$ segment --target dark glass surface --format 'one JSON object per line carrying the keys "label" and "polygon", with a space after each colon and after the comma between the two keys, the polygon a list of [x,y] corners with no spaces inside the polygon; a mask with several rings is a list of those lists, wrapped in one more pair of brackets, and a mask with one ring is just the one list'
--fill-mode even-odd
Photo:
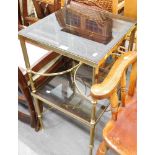
{"label": "dark glass surface", "polygon": [[132,27],[135,23],[128,21],[121,17],[115,16],[105,12],[101,12],[88,9],[78,8],[74,6],[68,5],[68,6],[44,18],[33,24],[27,28],[20,31],[18,36],[22,36],[45,46],[47,46],[57,52],[70,57],[74,59],[79,61],[79,60],[83,61],[87,64],[92,66],[96,66],[99,62],[124,36]]}
{"label": "dark glass surface", "polygon": [[[83,97],[74,86],[70,77],[70,74],[64,74],[66,75],[57,76],[53,78],[48,80],[45,84],[38,89],[36,94],[45,99],[62,108],[70,112],[75,115],[76,115],[85,120],[89,122],[90,122],[91,115],[91,111],[92,105],[91,101]],[[89,95],[90,91],[91,82],[92,72],[92,68],[87,66],[83,66],[78,70],[76,78],[77,84],[81,91],[90,99],[91,99]],[[102,111],[101,106],[105,105],[105,104],[102,99],[101,103],[98,103],[97,106],[97,118],[101,112]]]}

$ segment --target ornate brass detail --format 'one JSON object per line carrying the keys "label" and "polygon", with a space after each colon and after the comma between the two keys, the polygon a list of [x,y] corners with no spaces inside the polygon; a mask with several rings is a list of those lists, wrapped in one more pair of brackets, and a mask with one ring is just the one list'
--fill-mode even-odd
{"label": "ornate brass detail", "polygon": [[55,73],[44,73],[36,72],[31,70],[31,73],[34,74],[40,75],[43,76],[55,76],[64,74],[70,72],[75,69],[81,65],[81,63],[77,64],[77,65],[72,67],[72,68],[69,69],[61,72]]}
{"label": "ornate brass detail", "polygon": [[74,83],[79,93],[85,98],[90,101],[90,98],[89,98],[83,93],[82,92],[78,86],[76,80],[76,74],[78,70],[82,64],[82,63],[81,61],[79,65],[75,70],[73,80]]}

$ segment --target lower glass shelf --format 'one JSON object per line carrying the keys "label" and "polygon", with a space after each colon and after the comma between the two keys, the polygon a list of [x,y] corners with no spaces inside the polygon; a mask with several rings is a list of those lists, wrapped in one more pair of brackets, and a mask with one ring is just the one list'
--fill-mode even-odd
{"label": "lower glass shelf", "polygon": [[[92,73],[92,68],[88,67],[89,66],[82,65],[79,69],[77,73],[76,80],[78,86],[81,90],[89,99],[86,98],[81,95],[76,88],[74,84],[70,75],[70,73],[59,76],[55,76],[54,78],[50,79],[40,87],[38,88],[36,93],[32,95],[42,101],[56,109],[57,109],[68,115],[77,119],[88,125],[90,125],[91,115],[91,110],[92,106],[91,99],[89,95],[91,83]],[[96,111],[96,119],[97,117],[98,119],[105,109],[106,108],[102,105],[104,104],[97,104]]]}

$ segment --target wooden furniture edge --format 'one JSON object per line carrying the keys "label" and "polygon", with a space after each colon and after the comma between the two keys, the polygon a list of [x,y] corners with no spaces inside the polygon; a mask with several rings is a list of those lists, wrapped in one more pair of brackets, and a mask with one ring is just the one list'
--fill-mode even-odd
{"label": "wooden furniture edge", "polygon": [[91,88],[91,96],[96,99],[102,99],[108,97],[113,93],[117,86],[124,72],[128,66],[129,65],[135,62],[137,58],[137,52],[131,51],[129,52],[128,52],[123,55],[119,58],[117,60],[114,64],[109,73],[102,83],[93,85]]}

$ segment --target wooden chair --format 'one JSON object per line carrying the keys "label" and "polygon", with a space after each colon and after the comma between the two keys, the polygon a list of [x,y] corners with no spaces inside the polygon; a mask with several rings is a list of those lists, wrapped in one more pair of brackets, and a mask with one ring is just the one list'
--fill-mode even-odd
{"label": "wooden chair", "polygon": [[[137,134],[136,132],[137,128],[137,108],[136,87],[136,82],[137,72],[136,68],[137,60],[136,62],[137,57],[137,53],[135,52],[127,52],[119,58],[118,59],[114,64],[109,73],[102,83],[93,85],[91,89],[91,94],[94,100],[109,98],[110,102],[112,115],[112,119],[107,123],[103,130],[103,135],[104,139],[102,143],[100,145],[97,152],[97,155],[105,155],[108,148],[112,148],[114,150],[119,154],[124,155],[136,155],[137,149],[136,150],[137,144],[137,140],[136,142]],[[130,75],[130,80],[129,85],[128,92],[127,94],[126,87],[127,87],[126,78],[127,68],[132,65],[132,69]],[[121,89],[121,106],[119,106],[118,101],[117,88],[120,83]]]}
{"label": "wooden chair", "polygon": [[115,14],[117,14],[124,8],[124,4],[125,0],[70,0],[67,2],[71,3],[69,2],[77,3],[79,5],[88,6],[94,9],[99,10],[105,10]]}
{"label": "wooden chair", "polygon": [[29,25],[34,23],[40,19],[41,19],[54,12],[60,9],[61,7],[61,0],[32,0],[33,2],[34,7],[37,15],[37,16],[36,18],[34,14],[33,17],[28,14],[28,4],[27,0],[21,0],[21,5],[19,0],[18,0],[18,20],[20,25],[29,26]]}
{"label": "wooden chair", "polygon": [[37,131],[37,125],[38,127],[37,122],[38,122],[37,119],[34,106],[32,98],[30,92],[29,88],[27,84],[27,81],[24,76],[20,68],[18,66],[18,83],[19,93],[20,93],[18,97],[18,103],[23,104],[23,106],[28,108],[30,114],[25,113],[20,110],[18,110],[18,119],[26,123],[31,125],[31,127],[36,128]]}
{"label": "wooden chair", "polygon": [[18,30],[20,30],[24,28],[26,27],[24,26],[29,26],[29,25],[34,23],[39,20],[37,19],[39,18],[34,17],[30,17],[28,13],[28,8],[27,4],[28,6],[27,0],[20,0],[22,1],[18,0]]}
{"label": "wooden chair", "polygon": [[[124,11],[124,16],[128,17],[134,20],[138,19],[137,18],[137,0],[125,0]],[[131,39],[135,41],[134,42],[135,45],[133,49],[129,49],[132,50],[136,50],[137,48],[137,33],[135,29],[135,35],[131,37],[133,38]],[[130,37],[130,33],[129,33],[127,38],[125,39],[130,40],[131,38]]]}
{"label": "wooden chair", "polygon": [[137,19],[137,0],[125,0],[124,10],[124,14],[125,16],[130,18]]}
{"label": "wooden chair", "polygon": [[123,10],[124,9],[125,1],[126,0],[112,0],[112,13],[117,14]]}
{"label": "wooden chair", "polygon": [[[18,119],[26,123],[31,125],[31,127],[35,128],[37,130],[39,129],[39,125],[37,119],[35,110],[32,97],[31,96],[29,88],[27,82],[28,82],[24,75],[24,70],[18,67],[18,102],[21,106],[25,106],[23,107],[29,110],[28,111],[27,113],[20,110],[18,110]],[[29,25],[29,21],[33,21],[33,18],[32,18],[29,20],[25,19],[28,17],[27,0],[18,1],[18,30],[20,30],[24,28]],[[20,3],[21,1],[21,5]]]}
{"label": "wooden chair", "polygon": [[38,18],[41,19],[54,12],[60,9],[61,7],[61,0],[33,0],[33,2],[36,12]]}

